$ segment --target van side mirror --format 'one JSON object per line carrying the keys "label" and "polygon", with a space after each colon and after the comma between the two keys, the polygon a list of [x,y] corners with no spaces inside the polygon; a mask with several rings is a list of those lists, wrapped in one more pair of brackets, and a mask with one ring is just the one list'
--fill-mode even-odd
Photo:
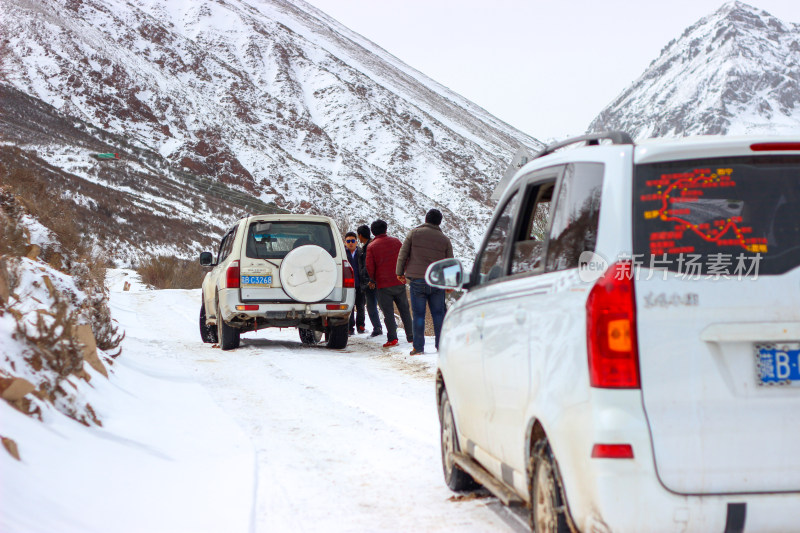
{"label": "van side mirror", "polygon": [[426,282],[433,287],[449,290],[450,289],[458,289],[465,288],[464,277],[464,270],[460,260],[453,258],[448,258],[432,263],[428,268],[425,275]]}
{"label": "van side mirror", "polygon": [[200,264],[203,266],[212,266],[214,265],[213,260],[213,256],[211,252],[201,252],[200,257]]}

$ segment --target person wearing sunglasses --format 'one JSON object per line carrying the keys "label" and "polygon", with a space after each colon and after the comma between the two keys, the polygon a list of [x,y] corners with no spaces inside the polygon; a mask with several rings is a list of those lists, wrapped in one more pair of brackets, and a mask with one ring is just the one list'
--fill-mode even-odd
{"label": "person wearing sunglasses", "polygon": [[359,252],[359,276],[361,287],[365,300],[367,314],[373,327],[370,337],[381,336],[383,333],[378,310],[377,297],[377,290],[374,281],[370,278],[366,268],[366,256],[369,244],[373,242],[370,228],[366,225],[362,225],[357,228],[358,239],[361,245]]}
{"label": "person wearing sunglasses", "polygon": [[361,288],[359,274],[359,264],[358,257],[359,253],[357,241],[357,234],[351,231],[346,233],[345,238],[345,245],[347,258],[353,270],[356,293],[355,304],[355,311],[351,314],[349,326],[349,334],[353,335],[357,329],[358,333],[365,333],[365,301],[364,294]]}

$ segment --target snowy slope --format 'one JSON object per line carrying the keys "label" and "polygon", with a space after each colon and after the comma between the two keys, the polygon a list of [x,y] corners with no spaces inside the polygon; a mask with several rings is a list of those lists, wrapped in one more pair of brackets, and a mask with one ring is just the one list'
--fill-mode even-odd
{"label": "snowy slope", "polygon": [[[181,366],[165,360],[154,364],[145,351],[127,350],[125,355],[113,360],[103,354],[109,377],[83,363],[90,380],[67,377],[64,396],[52,405],[31,392],[26,395],[40,418],[23,414],[4,400],[0,402],[1,437],[15,442],[19,461],[0,447],[0,532],[19,533],[54,531],[83,533],[156,531],[173,532],[252,532],[256,483],[254,450],[248,437],[212,400],[202,386],[187,379]],[[52,380],[46,368],[36,370],[25,362],[29,349],[14,336],[12,313],[0,310],[0,376],[24,377],[42,389],[41,382]],[[24,301],[15,307],[22,312],[49,300],[41,278],[46,274],[60,290],[79,295],[72,278],[31,260],[23,259],[17,292]],[[97,424],[78,421],[77,414],[91,406]],[[117,307],[114,315],[124,315],[125,309]],[[135,325],[125,327],[136,336]]]}
{"label": "snowy slope", "polygon": [[738,1],[732,1],[723,5],[719,10],[690,27],[677,39],[670,42],[642,75],[596,117],[589,127],[589,131],[618,130],[628,131],[634,138],[669,137],[703,134],[744,134],[749,133],[800,134],[800,25],[781,21],[766,12]]}
{"label": "snowy slope", "polygon": [[285,209],[326,213],[350,227],[382,217],[390,221],[390,232],[400,235],[419,223],[427,209],[438,206],[445,214],[444,226],[461,253],[471,253],[482,233],[492,208],[488,197],[520,144],[536,149],[538,141],[514,129],[360,37],[301,0],[162,2],[158,0],[86,0],[78,2],[7,0],[0,5],[0,32],[10,37],[5,65],[10,84],[64,112],[129,139],[133,143],[156,150],[175,165],[198,175],[209,176]]}

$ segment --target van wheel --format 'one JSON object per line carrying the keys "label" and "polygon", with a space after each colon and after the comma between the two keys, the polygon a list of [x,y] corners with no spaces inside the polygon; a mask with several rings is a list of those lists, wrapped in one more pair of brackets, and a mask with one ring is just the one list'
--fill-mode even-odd
{"label": "van wheel", "polygon": [[446,389],[442,394],[440,402],[440,429],[441,457],[444,476],[446,483],[451,490],[458,491],[463,491],[475,488],[476,484],[472,477],[455,464],[454,453],[459,451],[459,447],[453,415]]}
{"label": "van wheel", "polygon": [[331,349],[342,349],[347,346],[349,335],[349,323],[335,326],[328,326],[327,333],[327,339],[326,346]]}
{"label": "van wheel", "polygon": [[230,350],[239,347],[240,343],[240,329],[232,327],[225,323],[218,306],[217,308],[217,334],[219,345],[222,350]]}
{"label": "van wheel", "polygon": [[299,336],[302,344],[307,345],[316,345],[322,338],[323,332],[305,328],[298,328]]}
{"label": "van wheel", "polygon": [[546,439],[542,439],[536,444],[532,455],[531,482],[529,486],[531,487],[530,526],[533,531],[548,533],[566,533],[570,531],[567,518],[568,513],[566,503],[563,498],[563,490],[552,451]]}
{"label": "van wheel", "polygon": [[217,343],[218,341],[216,326],[206,324],[206,316],[204,304],[202,300],[200,310],[199,325],[201,338],[204,343]]}

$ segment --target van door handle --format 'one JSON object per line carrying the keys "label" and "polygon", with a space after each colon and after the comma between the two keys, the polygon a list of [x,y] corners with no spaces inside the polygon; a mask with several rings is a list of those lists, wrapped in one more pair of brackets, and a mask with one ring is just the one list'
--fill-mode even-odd
{"label": "van door handle", "polygon": [[521,325],[525,323],[527,318],[527,313],[524,309],[520,308],[518,308],[515,313],[515,319],[517,323]]}

